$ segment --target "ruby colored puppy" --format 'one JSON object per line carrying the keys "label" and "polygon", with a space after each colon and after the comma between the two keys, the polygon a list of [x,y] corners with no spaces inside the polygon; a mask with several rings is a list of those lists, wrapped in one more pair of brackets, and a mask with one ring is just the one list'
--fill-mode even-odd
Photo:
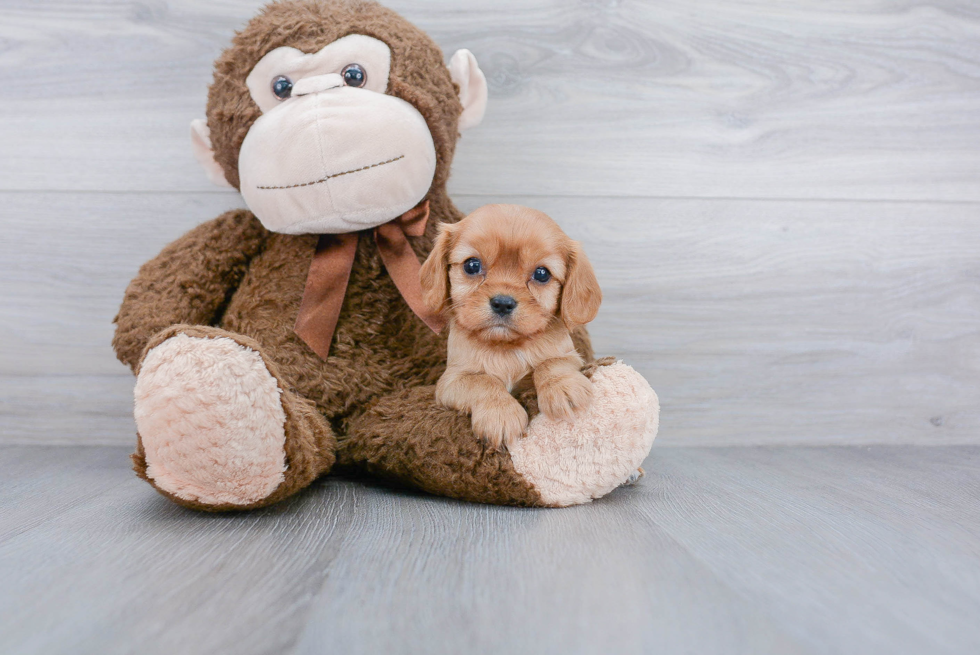
{"label": "ruby colored puppy", "polygon": [[471,414],[473,431],[492,446],[510,445],[523,435],[529,421],[526,411],[510,392],[530,374],[537,392],[539,410],[553,419],[573,420],[575,411],[588,407],[592,400],[591,382],[580,371],[584,362],[573,346],[570,329],[594,320],[601,302],[601,292],[592,267],[578,243],[570,239],[551,218],[539,211],[516,205],[487,205],[455,224],[442,224],[433,250],[420,271],[423,300],[434,311],[449,313],[448,363],[436,387],[436,402]]}

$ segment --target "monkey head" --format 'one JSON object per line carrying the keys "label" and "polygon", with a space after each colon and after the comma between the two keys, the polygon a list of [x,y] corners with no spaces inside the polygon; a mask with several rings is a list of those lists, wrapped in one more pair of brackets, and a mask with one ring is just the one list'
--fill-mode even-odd
{"label": "monkey head", "polygon": [[286,0],[269,5],[240,32],[215,64],[215,79],[209,90],[207,119],[192,122],[192,140],[196,156],[213,182],[239,188],[249,208],[268,230],[289,234],[342,233],[372,228],[405,213],[434,191],[443,191],[459,131],[480,123],[487,102],[487,84],[471,52],[457,51],[446,67],[440,50],[429,37],[394,12],[365,0]]}

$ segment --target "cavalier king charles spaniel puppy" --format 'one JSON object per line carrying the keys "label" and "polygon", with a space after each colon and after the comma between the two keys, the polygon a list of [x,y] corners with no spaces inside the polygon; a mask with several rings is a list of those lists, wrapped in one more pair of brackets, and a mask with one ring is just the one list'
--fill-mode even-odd
{"label": "cavalier king charles spaniel puppy", "polygon": [[454,224],[442,224],[431,254],[421,268],[420,277],[424,303],[434,312],[449,313],[448,367],[437,383],[435,400],[444,406],[471,413],[473,432],[493,447],[513,444],[526,430],[529,415],[512,394],[533,381],[540,410],[553,419],[572,421],[576,412],[589,406],[592,400],[591,381],[580,372],[584,362],[573,346],[570,330],[594,320],[601,302],[601,292],[594,272],[579,243],[570,239],[551,218],[539,211],[517,205],[487,205]]}

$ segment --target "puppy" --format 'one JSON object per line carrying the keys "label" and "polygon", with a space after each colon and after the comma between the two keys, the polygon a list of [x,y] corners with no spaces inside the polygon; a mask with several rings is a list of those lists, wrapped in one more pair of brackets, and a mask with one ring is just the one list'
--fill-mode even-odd
{"label": "puppy", "polygon": [[535,386],[540,410],[554,419],[572,420],[575,412],[592,404],[591,382],[580,371],[584,362],[573,346],[570,329],[594,320],[601,302],[601,292],[592,267],[578,243],[570,239],[551,218],[539,211],[515,205],[490,205],[480,208],[456,224],[442,224],[433,249],[419,272],[424,301],[432,311],[449,313],[448,363],[436,389],[436,402],[471,414],[474,433],[496,448],[512,445],[526,431],[528,414],[511,393],[529,374]]}

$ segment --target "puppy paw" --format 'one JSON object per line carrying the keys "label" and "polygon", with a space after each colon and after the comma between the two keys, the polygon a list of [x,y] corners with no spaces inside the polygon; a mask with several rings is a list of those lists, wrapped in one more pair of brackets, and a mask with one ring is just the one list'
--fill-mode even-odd
{"label": "puppy paw", "polygon": [[493,448],[500,449],[502,443],[509,447],[516,443],[518,439],[522,437],[528,425],[528,415],[524,408],[514,399],[509,396],[504,400],[483,403],[472,410],[472,427],[475,434]]}
{"label": "puppy paw", "polygon": [[573,421],[576,412],[586,409],[591,405],[593,393],[591,381],[582,374],[577,372],[570,375],[554,378],[543,384],[537,390],[537,397],[539,409],[548,417],[556,420]]}

